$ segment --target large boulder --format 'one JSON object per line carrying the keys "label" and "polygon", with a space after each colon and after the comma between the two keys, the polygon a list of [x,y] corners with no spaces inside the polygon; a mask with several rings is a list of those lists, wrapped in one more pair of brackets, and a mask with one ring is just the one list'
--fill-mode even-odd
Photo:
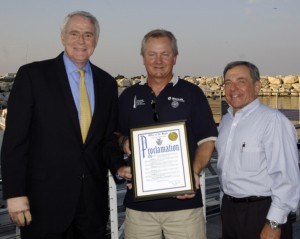
{"label": "large boulder", "polygon": [[270,84],[274,85],[278,85],[282,84],[282,80],[281,79],[276,77],[268,76],[268,81],[269,79]]}
{"label": "large boulder", "polygon": [[200,84],[202,85],[206,85],[206,79],[204,78],[200,78]]}
{"label": "large boulder", "polygon": [[261,95],[268,96],[270,96],[272,94],[272,90],[269,88],[261,88],[260,93],[261,91]]}
{"label": "large boulder", "polygon": [[224,80],[222,76],[216,77],[216,81],[215,79],[216,84],[220,85],[221,87],[224,83]]}
{"label": "large boulder", "polygon": [[292,88],[292,84],[282,84],[282,86],[281,87],[287,90],[291,90]]}
{"label": "large boulder", "polygon": [[280,90],[278,89],[282,86],[279,84],[270,84],[269,86],[271,90],[272,88],[272,91],[277,92]]}
{"label": "large boulder", "polygon": [[215,83],[215,78],[213,77],[208,77],[206,80],[206,84],[211,85],[209,84]]}
{"label": "large boulder", "polygon": [[188,76],[190,77],[185,77],[184,79],[189,82],[195,84],[197,84],[197,82],[195,78],[193,77],[192,77]]}
{"label": "large boulder", "polygon": [[283,80],[284,84],[293,84],[299,82],[298,76],[289,75],[284,77],[283,76]]}
{"label": "large boulder", "polygon": [[210,90],[213,91],[219,91],[221,89],[220,85],[219,85],[215,83],[213,83],[212,85],[211,83]]}
{"label": "large boulder", "polygon": [[6,92],[11,90],[13,83],[14,82],[0,82],[0,91],[1,91],[4,92],[2,91]]}
{"label": "large boulder", "polygon": [[300,84],[298,83],[294,83],[296,84],[292,84],[293,88],[296,92],[300,92]]}
{"label": "large boulder", "polygon": [[128,87],[132,85],[131,81],[133,80],[126,78],[122,78],[124,79],[118,79],[117,82],[118,86],[121,87]]}
{"label": "large boulder", "polygon": [[260,79],[262,88],[270,87],[269,86],[269,82],[268,78],[262,78]]}

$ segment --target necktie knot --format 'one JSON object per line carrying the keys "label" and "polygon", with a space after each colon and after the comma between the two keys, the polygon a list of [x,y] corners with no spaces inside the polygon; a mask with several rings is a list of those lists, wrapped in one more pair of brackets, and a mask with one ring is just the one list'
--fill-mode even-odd
{"label": "necktie knot", "polygon": [[84,78],[85,72],[85,70],[76,70],[79,72],[80,76],[80,78]]}

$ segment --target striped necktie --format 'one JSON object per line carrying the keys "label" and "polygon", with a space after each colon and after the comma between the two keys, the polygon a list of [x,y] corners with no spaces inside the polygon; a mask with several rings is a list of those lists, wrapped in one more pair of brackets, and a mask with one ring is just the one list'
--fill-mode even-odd
{"label": "striped necktie", "polygon": [[84,74],[85,74],[84,70],[78,70],[78,71],[80,74],[80,88],[79,86],[80,94],[80,125],[83,143],[85,143],[85,142],[88,132],[91,122],[92,117],[90,104],[88,95],[85,82]]}

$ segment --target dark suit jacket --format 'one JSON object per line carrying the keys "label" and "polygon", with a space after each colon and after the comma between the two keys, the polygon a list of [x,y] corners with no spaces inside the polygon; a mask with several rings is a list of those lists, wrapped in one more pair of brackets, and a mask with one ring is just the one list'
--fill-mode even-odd
{"label": "dark suit jacket", "polygon": [[[114,150],[116,146],[112,140],[112,134],[115,129],[117,117],[117,103],[118,99],[116,81],[106,72],[91,64],[94,83],[95,107],[91,125],[85,144],[82,143],[77,110],[73,99],[61,53],[57,58],[25,65],[19,69],[8,102],[8,112],[1,156],[4,198],[23,196],[28,196],[33,220],[31,226],[43,231],[61,232],[65,230],[72,220],[77,206],[83,182],[84,193],[91,218],[96,225],[102,225],[108,221],[108,185],[107,178],[108,168],[114,173],[122,163],[120,159],[121,153]],[[84,181],[80,178],[84,174]]]}

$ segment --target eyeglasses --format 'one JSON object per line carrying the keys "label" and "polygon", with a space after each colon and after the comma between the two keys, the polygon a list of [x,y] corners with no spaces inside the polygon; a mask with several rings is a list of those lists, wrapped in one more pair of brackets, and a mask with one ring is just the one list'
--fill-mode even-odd
{"label": "eyeglasses", "polygon": [[151,106],[153,110],[153,120],[156,122],[158,122],[159,118],[159,115],[157,109],[157,102],[154,100],[151,101]]}

